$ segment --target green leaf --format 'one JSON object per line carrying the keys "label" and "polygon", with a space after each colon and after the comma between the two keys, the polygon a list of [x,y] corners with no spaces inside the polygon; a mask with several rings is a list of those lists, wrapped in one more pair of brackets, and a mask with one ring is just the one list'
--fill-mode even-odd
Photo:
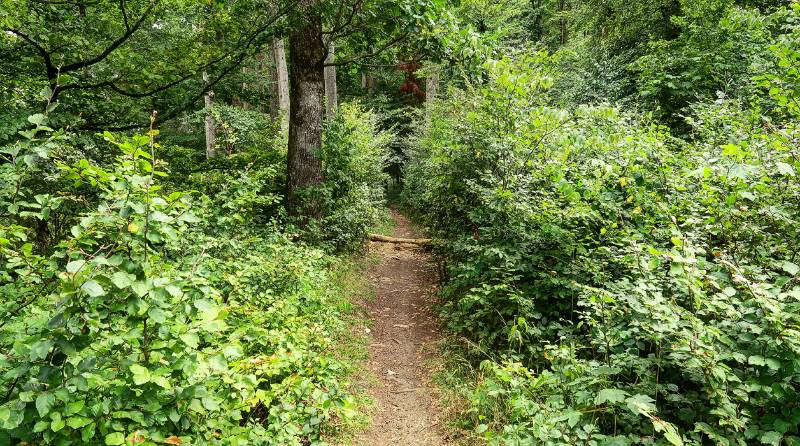
{"label": "green leaf", "polygon": [[38,413],[40,417],[44,417],[49,413],[55,402],[55,396],[51,393],[42,393],[36,398],[35,405]]}
{"label": "green leaf", "polygon": [[625,399],[625,401],[627,406],[631,412],[638,414],[645,415],[650,414],[656,411],[656,408],[654,404],[654,400],[650,397],[646,395],[641,394],[637,394]]}
{"label": "green leaf", "polygon": [[580,411],[574,410],[570,410],[567,415],[568,416],[567,420],[568,424],[571,428],[575,427],[580,420],[582,414]]}
{"label": "green leaf", "polygon": [[783,436],[779,433],[774,431],[768,431],[763,434],[759,439],[762,444],[767,444],[775,446],[779,446],[781,442]]}
{"label": "green leaf", "polygon": [[91,419],[79,416],[74,416],[66,419],[66,423],[70,428],[75,429],[79,429],[91,423]]}
{"label": "green leaf", "polygon": [[125,440],[124,434],[119,432],[116,432],[108,434],[104,437],[104,441],[106,445],[115,446],[124,444]]}
{"label": "green leaf", "polygon": [[85,405],[85,400],[77,400],[67,403],[63,412],[67,416],[75,414],[81,411]]}
{"label": "green leaf", "polygon": [[38,113],[33,115],[28,116],[27,120],[32,124],[39,126],[43,125],[47,120],[46,116],[44,114]]}
{"label": "green leaf", "polygon": [[153,320],[153,322],[160,324],[166,322],[166,315],[164,311],[157,307],[153,307],[148,310],[148,317]]}
{"label": "green leaf", "polygon": [[145,282],[137,281],[132,284],[132,289],[137,296],[142,297],[148,293],[149,289],[149,288]]}
{"label": "green leaf", "polygon": [[62,429],[63,429],[65,425],[65,422],[60,416],[55,419],[51,423],[50,427],[53,432],[57,432]]}
{"label": "green leaf", "polygon": [[782,162],[781,162],[776,163],[776,164],[778,171],[781,175],[788,176],[795,176],[795,172],[793,167],[789,164]]}
{"label": "green leaf", "polygon": [[104,295],[105,291],[99,283],[93,280],[88,280],[81,285],[81,289],[85,292],[92,297],[98,297]]}
{"label": "green leaf", "polygon": [[15,428],[19,426],[24,419],[24,413],[21,411],[12,411],[10,406],[6,405],[5,407],[0,406],[0,429],[10,430]]}
{"label": "green leaf", "polygon": [[119,271],[114,273],[111,277],[111,281],[117,288],[122,289],[129,287],[133,282],[135,280],[135,276],[129,274],[122,271]]}
{"label": "green leaf", "polygon": [[165,287],[166,290],[171,296],[176,297],[180,297],[183,295],[183,291],[180,287],[173,284],[170,284]]}
{"label": "green leaf", "polygon": [[199,344],[199,338],[197,334],[190,332],[188,332],[183,334],[179,337],[185,344],[191,348],[197,348]]}
{"label": "green leaf", "polygon": [[781,366],[781,361],[775,358],[766,358],[765,361],[767,366],[772,370],[779,370]]}
{"label": "green leaf", "polygon": [[672,444],[676,446],[683,446],[684,443],[681,437],[676,430],[672,429],[673,430],[668,430],[664,433],[664,437]]}
{"label": "green leaf", "polygon": [[765,358],[759,355],[753,355],[748,358],[748,363],[752,365],[760,366],[764,366],[766,364],[765,359]]}
{"label": "green leaf", "polygon": [[212,301],[205,299],[199,299],[194,302],[194,306],[202,313],[203,319],[210,320],[216,318],[219,312],[218,308]]}
{"label": "green leaf", "polygon": [[202,403],[205,408],[210,411],[214,411],[219,409],[219,404],[217,400],[215,398],[211,397],[203,397],[202,399]]}
{"label": "green leaf", "polygon": [[50,340],[42,340],[32,345],[29,353],[29,357],[31,361],[41,360],[46,358],[50,351],[54,343]]}
{"label": "green leaf", "polygon": [[788,261],[784,261],[782,265],[782,269],[786,272],[792,276],[796,275],[800,270],[800,266]]}
{"label": "green leaf", "polygon": [[132,364],[129,368],[133,376],[133,380],[136,385],[141,385],[150,382],[150,373],[148,369],[138,364]]}
{"label": "green leaf", "polygon": [[601,390],[597,395],[595,399],[595,404],[600,405],[607,402],[610,403],[618,403],[624,401],[629,394],[623,390],[614,388],[610,388]]}
{"label": "green leaf", "polygon": [[86,261],[82,259],[78,260],[76,260],[68,262],[66,267],[66,271],[71,274],[73,274],[80,270],[86,263]]}

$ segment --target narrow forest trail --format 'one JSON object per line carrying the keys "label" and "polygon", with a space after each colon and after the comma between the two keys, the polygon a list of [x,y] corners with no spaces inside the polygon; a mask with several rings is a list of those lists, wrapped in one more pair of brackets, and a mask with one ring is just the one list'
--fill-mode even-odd
{"label": "narrow forest trail", "polygon": [[[355,440],[357,446],[442,446],[450,444],[442,433],[435,389],[430,382],[432,370],[430,364],[437,350],[436,345],[440,338],[439,327],[431,308],[436,303],[436,269],[430,256],[418,247],[413,245],[370,242],[369,250],[380,258],[367,272],[375,292],[375,300],[365,303],[372,324],[367,367],[378,380],[369,390],[375,402],[371,412],[372,426]],[[393,236],[407,238],[418,237],[405,217],[392,210],[392,216],[397,223]]]}

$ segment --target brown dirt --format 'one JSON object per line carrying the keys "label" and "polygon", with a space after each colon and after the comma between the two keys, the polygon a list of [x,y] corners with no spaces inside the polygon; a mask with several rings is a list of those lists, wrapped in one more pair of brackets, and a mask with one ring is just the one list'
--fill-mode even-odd
{"label": "brown dirt", "polygon": [[[442,433],[435,389],[430,382],[432,359],[437,351],[436,345],[440,338],[437,321],[431,310],[436,301],[436,268],[429,255],[416,246],[371,242],[368,250],[378,255],[379,261],[369,269],[368,273],[376,294],[374,301],[365,303],[372,322],[368,367],[379,383],[369,389],[375,402],[371,415],[371,424],[369,429],[356,438],[355,444],[361,446],[445,446],[451,444]],[[394,237],[419,238],[405,217],[393,211],[392,215],[397,222]]]}

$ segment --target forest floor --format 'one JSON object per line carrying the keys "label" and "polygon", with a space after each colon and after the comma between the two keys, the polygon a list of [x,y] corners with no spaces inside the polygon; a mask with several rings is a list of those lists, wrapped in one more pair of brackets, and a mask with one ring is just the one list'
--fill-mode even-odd
{"label": "forest floor", "polygon": [[[432,310],[436,302],[437,273],[432,257],[417,246],[412,245],[370,242],[369,250],[378,260],[368,268],[369,279],[375,291],[375,299],[364,303],[371,322],[367,367],[375,379],[368,387],[374,402],[370,415],[372,420],[369,428],[354,439],[357,446],[443,446],[451,444],[443,432],[436,388],[431,381],[434,366],[438,361],[438,344],[441,338],[438,322]],[[392,209],[392,216],[396,222],[394,237],[413,238],[419,237],[410,222],[402,215]]]}

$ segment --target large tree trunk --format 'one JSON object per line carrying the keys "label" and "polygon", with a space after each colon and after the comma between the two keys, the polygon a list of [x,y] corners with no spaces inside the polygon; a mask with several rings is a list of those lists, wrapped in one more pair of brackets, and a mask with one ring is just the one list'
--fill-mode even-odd
{"label": "large tree trunk", "polygon": [[289,123],[289,109],[290,105],[288,73],[283,39],[273,39],[270,45],[270,59],[271,63],[270,72],[270,111],[273,119],[281,119],[281,131],[287,131]]}
{"label": "large tree trunk", "polygon": [[[338,104],[337,75],[336,66],[325,66],[324,71],[326,102],[326,116],[331,119],[335,114]],[[332,41],[328,46],[328,55],[325,61],[326,64],[334,62],[335,58],[335,48]]]}
{"label": "large tree trunk", "polygon": [[[324,86],[324,69],[325,47],[321,38],[322,28],[321,17],[315,13],[306,15],[306,23],[293,29],[289,36],[291,70],[290,114],[287,167],[286,207],[289,215],[303,217],[303,219],[321,217],[321,211],[318,199],[303,193],[310,187],[317,186],[322,183],[322,164],[318,155],[321,148]],[[313,6],[317,0],[300,0],[300,6],[305,7]]]}
{"label": "large tree trunk", "polygon": [[[209,91],[204,96],[204,104],[206,109],[205,124],[205,132],[206,152],[207,160],[216,156],[216,124],[210,110],[213,104],[213,91]],[[204,82],[209,83],[209,77],[204,70],[202,74]]]}

